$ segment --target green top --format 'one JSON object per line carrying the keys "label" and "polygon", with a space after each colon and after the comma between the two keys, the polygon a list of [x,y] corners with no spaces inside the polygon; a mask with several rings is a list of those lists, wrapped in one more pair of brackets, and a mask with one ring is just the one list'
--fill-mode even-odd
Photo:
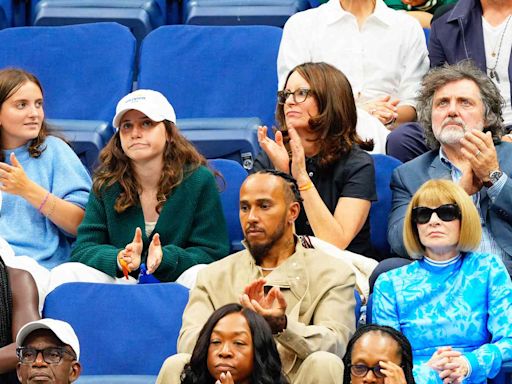
{"label": "green top", "polygon": [[[104,189],[99,196],[91,191],[85,212],[85,216],[78,230],[77,240],[71,256],[71,261],[80,262],[97,269],[113,277],[121,277],[122,273],[117,266],[117,255],[128,244],[132,242],[136,227],[141,227],[143,243],[142,262],[146,260],[149,246],[154,233],[159,233],[162,246],[163,258],[160,265],[153,275],[162,282],[174,281],[187,269],[197,264],[207,264],[220,259],[229,253],[229,244],[225,220],[214,176],[206,167],[202,166],[189,175],[173,190],[162,208],[154,230],[148,239],[145,233],[145,223],[141,205],[132,206],[119,215],[113,208],[121,189],[118,183]],[[138,271],[131,271],[134,277],[138,277]]]}
{"label": "green top", "polygon": [[417,11],[423,11],[431,13],[434,13],[437,8],[444,5],[455,3],[458,1],[456,0],[426,0],[423,5],[417,6],[410,6],[405,4],[400,0],[384,0],[387,6],[396,10]]}

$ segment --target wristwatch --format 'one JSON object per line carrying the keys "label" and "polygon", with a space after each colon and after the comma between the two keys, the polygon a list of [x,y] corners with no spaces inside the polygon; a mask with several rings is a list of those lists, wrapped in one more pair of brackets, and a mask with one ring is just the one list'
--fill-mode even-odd
{"label": "wristwatch", "polygon": [[499,169],[495,170],[494,170],[489,173],[489,180],[483,183],[487,188],[489,188],[496,184],[503,174],[503,172]]}

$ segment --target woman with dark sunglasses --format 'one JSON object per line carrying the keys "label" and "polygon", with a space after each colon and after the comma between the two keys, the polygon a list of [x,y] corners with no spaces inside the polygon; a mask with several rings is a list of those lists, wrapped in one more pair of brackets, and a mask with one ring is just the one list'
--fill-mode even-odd
{"label": "woman with dark sunglasses", "polygon": [[512,283],[501,258],[495,255],[472,252],[480,244],[482,231],[479,215],[472,200],[461,187],[448,180],[429,180],[413,196],[406,213],[403,233],[405,246],[414,262],[380,275],[374,287],[373,300],[373,322],[400,330],[411,342],[414,354],[414,375],[417,383],[461,383],[464,379],[471,383],[483,383],[497,375],[503,363],[512,359]]}
{"label": "woman with dark sunglasses", "polygon": [[374,324],[370,324],[362,327],[357,330],[348,343],[346,352],[343,361],[346,368],[344,372],[343,384],[357,384],[364,383],[387,384],[415,384],[412,370],[413,368],[413,362],[412,351],[410,343],[402,333],[389,326],[382,326]]}

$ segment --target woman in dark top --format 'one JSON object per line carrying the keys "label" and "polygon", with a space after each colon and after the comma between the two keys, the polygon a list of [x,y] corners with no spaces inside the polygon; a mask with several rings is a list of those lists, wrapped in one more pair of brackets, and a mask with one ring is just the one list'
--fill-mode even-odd
{"label": "woman in dark top", "polygon": [[370,257],[375,257],[375,253],[371,245],[370,238],[369,213],[372,201],[377,200],[373,160],[365,151],[373,149],[373,141],[363,141],[356,133],[357,113],[351,86],[344,74],[329,64],[323,63],[305,63],[294,68],[287,77],[285,89],[278,93],[278,103],[276,113],[279,129],[275,135],[275,141],[268,137],[266,127],[259,127],[258,138],[263,151],[256,160],[253,171],[268,168],[274,168],[291,174],[297,180],[303,201],[301,213],[295,224],[297,235],[313,235],[340,248]]}

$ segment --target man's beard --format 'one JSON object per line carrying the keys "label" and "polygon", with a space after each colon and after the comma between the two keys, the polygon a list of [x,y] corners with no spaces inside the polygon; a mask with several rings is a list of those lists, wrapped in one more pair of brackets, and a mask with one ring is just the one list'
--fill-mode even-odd
{"label": "man's beard", "polygon": [[[462,119],[458,118],[450,118],[443,121],[440,132],[436,135],[436,139],[442,144],[447,145],[455,145],[459,144],[465,133],[474,129],[482,130],[483,124],[479,126],[475,127],[468,127]],[[457,125],[461,128],[444,128],[448,125]]]}
{"label": "man's beard", "polygon": [[247,246],[257,265],[260,265],[263,259],[273,247],[283,236],[285,229],[285,221],[284,219],[272,234],[271,234],[266,242],[257,244],[252,244],[246,237]]}

